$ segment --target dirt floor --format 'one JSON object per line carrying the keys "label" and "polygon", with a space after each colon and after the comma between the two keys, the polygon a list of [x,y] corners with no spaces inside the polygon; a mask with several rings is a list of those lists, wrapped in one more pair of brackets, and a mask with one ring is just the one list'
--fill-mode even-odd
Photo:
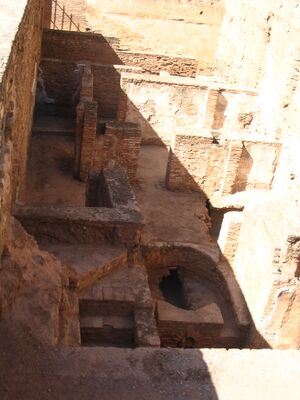
{"label": "dirt floor", "polygon": [[143,241],[147,243],[157,241],[170,242],[193,243],[203,245],[215,252],[218,252],[218,247],[216,242],[212,241],[209,234],[209,220],[205,203],[206,200],[203,194],[190,192],[191,193],[174,192],[168,191],[165,186],[165,177],[167,165],[168,151],[166,147],[160,146],[147,146],[141,146],[141,150],[138,168],[138,186],[136,193],[139,204],[144,215],[146,224],[143,233]]}
{"label": "dirt floor", "polygon": [[85,183],[79,181],[74,178],[73,173],[74,145],[74,138],[68,135],[54,134],[46,134],[33,135],[27,175],[27,190],[25,200],[27,204],[36,205],[62,205],[85,206]]}

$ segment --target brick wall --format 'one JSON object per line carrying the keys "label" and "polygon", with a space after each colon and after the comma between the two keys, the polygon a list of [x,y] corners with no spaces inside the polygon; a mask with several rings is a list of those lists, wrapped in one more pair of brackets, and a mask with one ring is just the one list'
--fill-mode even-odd
{"label": "brick wall", "polygon": [[[94,85],[95,80],[99,83],[99,74],[100,66],[96,66],[96,80],[93,72],[95,67],[87,64],[82,66],[82,76],[79,95],[80,100],[76,108],[75,150],[74,165],[74,172],[75,176],[82,180],[86,180],[89,174],[93,172],[98,173],[105,167],[120,166],[125,168],[128,174],[131,183],[135,183],[137,166],[140,149],[141,139],[141,133],[140,129],[136,124],[119,122],[105,119],[99,119],[99,115],[104,114],[107,118],[107,113],[103,112],[101,106],[104,100],[98,102],[95,93],[99,95],[99,85]],[[108,94],[109,91],[109,78],[104,74],[104,87]],[[116,70],[112,68],[108,68],[109,73]],[[117,86],[116,84],[116,90],[118,95]],[[104,66],[104,72],[107,70]]]}
{"label": "brick wall", "polygon": [[[73,63],[49,59],[42,59],[40,64],[39,73],[39,80],[37,100],[37,110],[41,113],[50,113],[64,116],[69,114],[74,115],[76,104],[77,106],[79,92],[83,69]],[[39,91],[46,91],[39,96]]]}
{"label": "brick wall", "polygon": [[103,168],[107,167],[120,166],[125,168],[131,184],[134,184],[136,180],[136,174],[141,142],[141,133],[139,128],[136,124],[123,123],[112,121],[106,122],[104,134],[98,134],[96,140],[93,165],[95,171],[99,171]]}
{"label": "brick wall", "polygon": [[52,11],[52,0],[45,0],[44,20],[44,28],[49,29],[50,29],[51,25]]}
{"label": "brick wall", "polygon": [[42,57],[46,58],[50,58],[76,62],[81,61],[86,61],[104,64],[123,64],[114,50],[113,46],[116,46],[117,42],[115,38],[106,38],[99,34],[51,30],[44,30],[42,45]]}
{"label": "brick wall", "polygon": [[188,58],[173,57],[153,54],[123,52],[118,50],[119,41],[114,38],[106,38],[99,34],[78,32],[74,32],[51,30],[46,29],[43,34],[42,55],[45,58],[57,59],[76,62],[81,61],[88,61],[93,63],[136,66],[142,68],[145,72],[157,74],[161,71],[166,71],[173,75],[178,75],[194,77],[196,74],[198,61],[194,59]]}
{"label": "brick wall", "polygon": [[3,224],[10,210],[10,197],[14,200],[22,198],[25,187],[26,168],[28,148],[31,127],[33,106],[34,105],[37,68],[39,62],[44,10],[42,0],[30,0],[27,5],[25,1],[21,1],[16,4],[7,4],[6,9],[7,13],[2,24],[4,36],[0,36],[0,111],[1,159],[1,170],[3,174],[3,185],[0,190],[2,223]]}
{"label": "brick wall", "polygon": [[[45,97],[43,94],[38,101],[40,112],[45,113],[50,112],[58,115],[75,114],[75,108],[78,102],[78,96],[80,88],[83,68],[82,64],[77,64],[74,62],[64,61],[53,59],[42,59],[40,66],[40,79],[48,99],[53,99],[53,104],[45,103]],[[108,66],[96,64],[92,64],[91,67],[94,79],[94,100],[99,104],[99,113],[102,118],[116,118],[118,108],[120,92],[120,71],[112,66]]]}
{"label": "brick wall", "polygon": [[166,71],[172,75],[177,75],[191,77],[195,77],[197,70],[198,62],[196,59],[175,57],[160,55],[143,53],[139,53],[123,52],[117,51],[117,54],[124,65],[140,66],[146,73],[157,74],[161,71]]}
{"label": "brick wall", "polygon": [[99,108],[99,114],[101,118],[116,118],[119,100],[120,92],[120,72],[116,69],[111,66],[103,66],[92,64],[92,70],[94,77],[94,100],[98,102]]}
{"label": "brick wall", "polygon": [[134,184],[136,179],[136,175],[141,142],[141,131],[137,124],[110,122],[106,124],[106,131],[104,137],[104,143],[103,166],[109,165],[113,159],[116,164],[125,168],[131,183]]}

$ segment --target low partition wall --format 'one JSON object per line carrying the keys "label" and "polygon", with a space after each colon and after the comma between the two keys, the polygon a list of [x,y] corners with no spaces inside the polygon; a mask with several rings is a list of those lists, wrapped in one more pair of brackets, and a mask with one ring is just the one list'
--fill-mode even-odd
{"label": "low partition wall", "polygon": [[58,242],[74,244],[79,243],[95,243],[105,241],[124,244],[130,247],[136,245],[139,241],[141,231],[144,225],[144,220],[137,203],[129,183],[125,170],[115,168],[111,170],[104,170],[102,174],[102,187],[105,186],[106,190],[101,192],[96,185],[97,195],[96,197],[93,191],[93,187],[88,187],[87,193],[88,199],[87,204],[92,201],[96,201],[96,205],[104,203],[105,207],[94,206],[90,207],[54,206],[27,206],[15,205],[13,212],[14,216],[22,223],[27,231],[34,236],[37,240],[56,243]]}
{"label": "low partition wall", "polygon": [[14,206],[13,214],[22,224],[28,233],[32,235],[40,242],[65,243],[73,244],[80,243],[96,243],[106,241],[113,243],[121,243],[127,245],[133,245],[138,242],[140,232],[143,226],[143,219],[140,214],[135,210],[106,208],[88,207],[84,208],[78,207],[36,206]]}

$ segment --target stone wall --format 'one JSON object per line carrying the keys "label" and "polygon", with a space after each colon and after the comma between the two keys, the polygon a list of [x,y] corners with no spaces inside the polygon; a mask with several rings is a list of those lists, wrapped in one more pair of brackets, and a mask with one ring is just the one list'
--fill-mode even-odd
{"label": "stone wall", "polygon": [[[7,5],[7,14],[3,21],[3,31],[4,35],[0,37],[0,76],[1,80],[0,93],[0,118],[1,150],[1,168],[3,181],[1,189],[1,211],[2,217],[1,232],[3,228],[10,209],[11,200],[21,199],[24,193],[28,148],[35,95],[36,82],[40,51],[43,22],[43,1],[37,0],[28,1],[21,1],[17,4]],[[1,248],[3,243],[0,238]]]}

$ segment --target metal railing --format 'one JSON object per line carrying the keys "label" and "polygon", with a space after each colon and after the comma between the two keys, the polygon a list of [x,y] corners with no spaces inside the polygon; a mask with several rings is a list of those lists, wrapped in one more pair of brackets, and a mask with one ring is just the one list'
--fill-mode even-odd
{"label": "metal railing", "polygon": [[70,15],[66,12],[64,4],[62,7],[58,2],[58,0],[52,0],[52,8],[51,25],[51,29],[62,30],[75,30],[80,32],[80,26],[79,22],[78,24],[73,20],[73,16],[71,13]]}

